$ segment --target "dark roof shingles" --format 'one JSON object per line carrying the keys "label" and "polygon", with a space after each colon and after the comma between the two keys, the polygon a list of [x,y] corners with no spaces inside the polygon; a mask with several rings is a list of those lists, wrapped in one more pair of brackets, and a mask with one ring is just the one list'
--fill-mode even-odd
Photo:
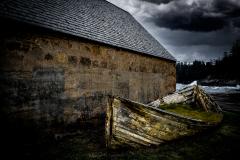
{"label": "dark roof shingles", "polygon": [[127,12],[104,0],[29,0],[4,0],[0,2],[0,17],[9,18],[43,27],[76,36],[85,38],[118,47],[127,49],[159,57],[170,60],[176,61],[176,59],[155,39]]}

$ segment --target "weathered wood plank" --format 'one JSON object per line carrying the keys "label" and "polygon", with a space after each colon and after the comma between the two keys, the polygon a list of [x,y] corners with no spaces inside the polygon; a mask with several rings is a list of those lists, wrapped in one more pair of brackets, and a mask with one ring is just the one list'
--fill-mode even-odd
{"label": "weathered wood plank", "polygon": [[[129,145],[134,147],[145,146],[158,145],[162,143],[176,139],[181,137],[193,135],[201,131],[216,125],[221,122],[222,118],[219,118],[219,121],[213,123],[202,121],[198,119],[194,119],[162,110],[156,107],[165,101],[158,100],[148,105],[143,104],[118,97],[110,97],[107,113],[106,132],[106,145],[110,148],[114,148],[120,145]],[[204,108],[209,112],[216,112],[221,114],[220,107],[206,94],[198,87],[191,87],[191,90],[187,88],[183,90],[187,92],[187,100],[193,100],[197,102]],[[185,92],[181,91],[183,96]],[[174,94],[171,98],[175,96]]]}

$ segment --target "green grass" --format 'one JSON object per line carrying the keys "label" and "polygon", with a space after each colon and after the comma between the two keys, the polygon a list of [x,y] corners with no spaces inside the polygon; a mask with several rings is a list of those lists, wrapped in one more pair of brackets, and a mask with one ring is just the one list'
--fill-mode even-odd
{"label": "green grass", "polygon": [[210,122],[218,122],[222,117],[222,115],[217,113],[209,112],[205,112],[205,111],[201,109],[196,107],[197,106],[190,106],[192,105],[181,103],[183,104],[165,104],[160,106],[161,109],[171,112],[187,117],[194,119],[203,120],[201,121]]}

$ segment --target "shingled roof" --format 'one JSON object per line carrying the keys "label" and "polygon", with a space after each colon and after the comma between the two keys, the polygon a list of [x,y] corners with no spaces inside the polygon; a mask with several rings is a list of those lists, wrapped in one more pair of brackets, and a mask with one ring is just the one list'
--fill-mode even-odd
{"label": "shingled roof", "polygon": [[0,16],[3,18],[8,18],[46,28],[56,31],[83,38],[126,49],[162,58],[175,61],[175,58],[155,39],[151,35],[127,12],[104,0],[1,0],[0,5]]}

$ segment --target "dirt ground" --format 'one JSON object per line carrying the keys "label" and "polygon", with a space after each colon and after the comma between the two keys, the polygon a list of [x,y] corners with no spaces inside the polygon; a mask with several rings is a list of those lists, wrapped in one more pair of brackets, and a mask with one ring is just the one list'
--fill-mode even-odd
{"label": "dirt ground", "polygon": [[217,101],[224,110],[224,119],[221,125],[211,130],[192,137],[182,139],[168,143],[162,145],[154,148],[130,149],[123,149],[112,151],[106,150],[104,142],[104,122],[91,124],[87,124],[79,126],[74,126],[72,130],[67,128],[64,136],[56,137],[55,138],[49,135],[42,136],[37,128],[33,126],[26,128],[21,128],[19,123],[12,126],[4,126],[4,123],[2,122],[1,139],[1,150],[3,159],[21,158],[27,160],[38,159],[49,160],[47,159],[56,160],[101,159],[145,159],[143,160],[152,159],[159,159],[170,160],[174,159],[181,160],[189,159],[204,160],[209,160],[234,159],[240,154],[238,153],[240,146],[240,128],[239,124],[240,120],[240,94],[231,94],[229,95],[213,95]]}

